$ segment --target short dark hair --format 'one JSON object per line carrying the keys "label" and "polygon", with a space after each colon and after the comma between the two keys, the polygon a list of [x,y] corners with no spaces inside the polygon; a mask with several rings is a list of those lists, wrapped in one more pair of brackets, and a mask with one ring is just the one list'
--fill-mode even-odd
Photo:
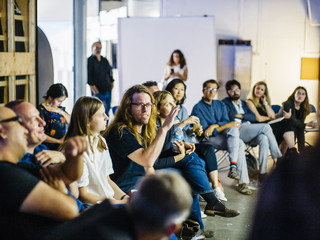
{"label": "short dark hair", "polygon": [[226,82],[225,87],[225,88],[227,91],[230,90],[233,85],[237,85],[239,89],[241,89],[241,85],[240,82],[236,81],[238,80],[232,79],[234,80],[230,80]]}
{"label": "short dark hair", "polygon": [[210,80],[206,80],[203,84],[203,90],[207,85],[207,84],[211,83],[212,84],[216,84],[217,85],[217,89],[219,89],[219,84],[216,80],[212,79],[208,79]]}
{"label": "short dark hair", "polygon": [[20,105],[22,103],[26,101],[23,100],[15,100],[11,101],[5,104],[5,107],[10,108],[12,110],[14,110],[16,106]]}
{"label": "short dark hair", "polygon": [[150,87],[157,86],[158,88],[158,83],[155,81],[147,81],[142,84],[143,85],[148,88]]}
{"label": "short dark hair", "polygon": [[181,79],[177,78],[176,78],[172,80],[171,80],[166,87],[165,90],[171,93],[172,95],[172,91],[176,84],[177,85],[178,83],[182,83],[184,86],[184,95],[182,99],[175,104],[180,105],[182,105],[184,102],[186,98],[186,85]]}
{"label": "short dark hair", "polygon": [[60,83],[58,83],[50,86],[46,94],[43,98],[48,99],[50,96],[53,99],[65,96],[67,99],[68,95],[68,92],[64,85]]}

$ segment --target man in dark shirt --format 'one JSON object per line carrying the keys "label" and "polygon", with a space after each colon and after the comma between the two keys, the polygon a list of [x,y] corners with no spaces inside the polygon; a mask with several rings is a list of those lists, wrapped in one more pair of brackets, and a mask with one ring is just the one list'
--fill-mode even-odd
{"label": "man in dark shirt", "polygon": [[[0,194],[0,222],[1,226],[6,226],[1,229],[3,236],[9,236],[13,239],[41,239],[46,232],[60,222],[76,217],[79,214],[77,205],[74,199],[66,194],[67,190],[64,184],[70,182],[77,180],[81,175],[82,171],[82,154],[87,148],[87,141],[83,138],[77,137],[68,142],[65,148],[65,152],[67,160],[65,164],[51,167],[45,170],[40,170],[30,164],[23,165],[17,164],[19,159],[24,155],[27,149],[28,130],[22,126],[22,119],[8,108],[0,107],[0,179],[1,183]],[[46,183],[39,179],[45,179]]]}
{"label": "man in dark shirt", "polygon": [[112,73],[112,68],[109,63],[107,59],[101,56],[101,50],[102,46],[100,41],[93,43],[92,48],[92,55],[88,59],[88,84],[90,85],[93,96],[97,97],[104,103],[105,109],[105,113],[109,116],[108,111],[109,113],[111,101],[111,91],[113,87],[113,83],[114,81]]}
{"label": "man in dark shirt", "polygon": [[251,146],[259,145],[259,156],[260,168],[259,166],[260,173],[259,178],[261,182],[267,173],[267,167],[269,152],[269,148],[273,159],[282,157],[282,155],[280,151],[275,137],[269,124],[261,123],[254,123],[256,119],[255,115],[250,109],[245,101],[240,100],[241,88],[241,84],[236,80],[229,80],[226,84],[226,91],[228,96],[223,101],[226,106],[228,114],[230,120],[233,121],[237,118],[239,120],[240,128],[239,127],[240,138],[247,144]]}

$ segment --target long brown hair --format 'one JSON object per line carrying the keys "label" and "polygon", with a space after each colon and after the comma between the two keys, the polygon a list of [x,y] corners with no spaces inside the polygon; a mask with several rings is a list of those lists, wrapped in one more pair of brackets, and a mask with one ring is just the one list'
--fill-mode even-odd
{"label": "long brown hair", "polygon": [[[66,133],[63,145],[70,138],[74,136],[89,136],[89,143],[92,151],[93,151],[91,142],[90,137],[92,134],[89,127],[89,124],[92,119],[93,115],[98,111],[103,104],[99,99],[95,97],[83,96],[78,99],[75,104],[72,111],[70,123],[67,133]],[[98,145],[98,151],[102,151],[107,149],[106,145],[100,138]]]}
{"label": "long brown hair", "polygon": [[145,86],[141,85],[135,85],[126,91],[116,112],[114,119],[110,124],[106,130],[103,135],[106,139],[108,136],[110,131],[113,127],[117,127],[121,137],[123,133],[123,129],[127,127],[135,136],[137,140],[141,145],[143,141],[145,147],[148,147],[156,137],[156,116],[157,111],[155,106],[153,105],[151,109],[151,113],[150,118],[148,124],[144,125],[142,129],[142,140],[140,135],[134,127],[135,121],[131,113],[132,96],[136,93],[144,93],[149,95],[152,103],[155,101],[150,91]]}
{"label": "long brown hair", "polygon": [[250,99],[248,100],[251,100],[257,108],[259,107],[264,109],[265,111],[265,107],[262,103],[261,99],[257,99],[257,97],[255,95],[255,88],[259,85],[263,85],[265,88],[265,95],[269,106],[270,105],[271,107],[271,101],[267,85],[264,81],[260,81],[256,83],[254,84],[256,85],[254,85],[252,90]]}
{"label": "long brown hair", "polygon": [[304,117],[306,117],[311,111],[311,105],[309,103],[308,94],[306,88],[302,86],[297,86],[299,87],[296,87],[292,94],[289,96],[287,100],[289,100],[293,102],[294,104],[295,100],[295,95],[296,91],[298,91],[300,89],[304,90],[306,94],[305,100],[302,102],[300,106]]}
{"label": "long brown hair", "polygon": [[186,64],[186,61],[184,56],[182,52],[180,51],[182,50],[177,49],[173,51],[168,62],[169,67],[170,66],[173,66],[175,64],[173,60],[173,57],[174,53],[178,53],[179,55],[179,60],[180,58],[179,62],[181,70]]}

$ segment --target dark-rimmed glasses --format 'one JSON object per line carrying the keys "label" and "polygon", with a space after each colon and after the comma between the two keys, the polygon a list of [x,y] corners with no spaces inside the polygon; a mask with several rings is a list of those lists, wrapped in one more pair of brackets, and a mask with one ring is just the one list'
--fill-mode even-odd
{"label": "dark-rimmed glasses", "polygon": [[133,105],[137,106],[137,109],[140,110],[144,108],[145,106],[146,108],[147,109],[151,109],[151,107],[155,104],[153,103],[145,103],[147,104],[141,103],[130,103]]}
{"label": "dark-rimmed glasses", "polygon": [[23,126],[23,122],[20,116],[16,116],[14,117],[2,120],[0,120],[0,123],[2,123],[16,121],[22,126]]}

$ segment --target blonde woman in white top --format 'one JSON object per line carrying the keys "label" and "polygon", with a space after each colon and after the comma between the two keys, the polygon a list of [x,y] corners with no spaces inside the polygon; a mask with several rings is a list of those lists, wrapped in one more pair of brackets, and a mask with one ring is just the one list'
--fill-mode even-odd
{"label": "blonde woman in white top", "polygon": [[89,146],[88,152],[84,154],[83,161],[84,162],[83,169],[83,173],[81,177],[77,182],[79,191],[79,199],[86,203],[94,204],[107,198],[114,204],[125,203],[129,197],[111,180],[109,175],[113,173],[112,163],[105,140],[100,136],[100,132],[105,130],[108,118],[105,112],[104,104],[97,98],[93,97],[82,97],[77,100],[74,106],[71,117],[70,125],[66,135],[65,140],[73,136],[86,136]]}

